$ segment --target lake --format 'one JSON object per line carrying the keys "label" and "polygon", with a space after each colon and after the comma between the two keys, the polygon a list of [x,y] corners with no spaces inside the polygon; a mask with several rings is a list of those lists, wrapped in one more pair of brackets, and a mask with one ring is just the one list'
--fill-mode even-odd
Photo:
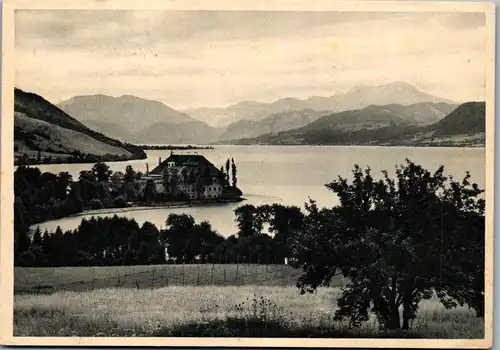
{"label": "lake", "polygon": [[[321,206],[333,206],[338,203],[335,195],[323,186],[341,176],[350,178],[352,168],[355,163],[364,168],[370,166],[373,176],[379,178],[383,169],[394,175],[395,165],[404,163],[405,157],[433,172],[441,165],[445,165],[445,174],[461,179],[469,169],[473,179],[483,189],[485,185],[485,148],[442,148],[343,146],[244,146],[220,145],[211,150],[174,151],[174,153],[200,153],[220,169],[227,159],[233,157],[237,166],[238,187],[244,192],[245,202],[170,209],[153,209],[124,212],[118,215],[134,218],[140,224],[146,221],[152,222],[159,227],[164,227],[167,216],[171,213],[187,213],[193,216],[197,221],[208,220],[217,231],[225,237],[237,232],[233,210],[244,203],[257,205],[276,203],[301,206],[311,198]],[[164,161],[170,154],[170,150],[149,150],[147,159],[108,163],[111,170],[124,172],[126,165],[132,165],[135,170],[145,172],[148,165],[151,171],[158,163],[160,158]],[[93,164],[55,164],[53,165],[39,165],[41,171],[57,172],[68,171],[77,179],[80,171],[90,169]],[[76,216],[43,223],[39,225],[42,230],[55,230],[58,225],[64,230],[76,228],[84,216]],[[103,217],[115,214],[100,214],[95,216]]]}

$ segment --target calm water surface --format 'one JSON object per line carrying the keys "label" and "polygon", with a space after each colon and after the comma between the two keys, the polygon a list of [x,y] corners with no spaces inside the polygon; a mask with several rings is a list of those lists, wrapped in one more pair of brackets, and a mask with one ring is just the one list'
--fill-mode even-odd
{"label": "calm water surface", "polygon": [[[387,170],[394,175],[395,165],[404,163],[405,157],[433,172],[441,165],[445,165],[445,174],[452,175],[456,178],[462,178],[467,170],[471,172],[472,178],[483,189],[485,184],[485,148],[443,148],[320,146],[218,146],[213,150],[197,150],[188,152],[202,154],[219,168],[224,164],[226,159],[233,157],[238,169],[238,185],[247,200],[243,202],[219,205],[209,205],[187,208],[146,210],[125,212],[118,215],[134,218],[140,224],[147,221],[164,228],[167,216],[171,213],[188,213],[198,221],[209,220],[214,228],[225,237],[236,233],[233,210],[239,206],[247,203],[255,205],[277,203],[301,206],[310,198],[315,199],[320,206],[332,206],[337,204],[336,196],[323,185],[336,179],[340,176],[349,178],[354,163],[363,167],[370,166],[374,177],[381,176],[381,170]],[[147,164],[150,171],[158,164],[160,156],[163,161],[171,154],[168,150],[147,150],[148,159],[107,163],[113,171],[124,171],[126,165],[132,165],[135,170],[145,172]],[[40,165],[41,171],[57,172],[68,171],[77,179],[80,171],[89,169],[92,164],[62,164],[60,165]],[[59,224],[63,230],[76,228],[84,215],[47,222],[40,224],[41,229],[55,230]],[[95,216],[104,217],[115,214],[100,214]],[[173,153],[186,153],[181,150]]]}

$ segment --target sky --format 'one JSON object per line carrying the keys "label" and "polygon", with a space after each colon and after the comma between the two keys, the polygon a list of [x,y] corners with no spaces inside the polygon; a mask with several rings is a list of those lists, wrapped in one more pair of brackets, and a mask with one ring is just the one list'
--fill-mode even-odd
{"label": "sky", "polygon": [[55,103],[80,95],[104,94],[112,96],[131,95],[161,101],[174,108],[225,106],[242,101],[271,102],[284,97],[307,98],[311,96],[327,96],[346,91],[357,85],[379,85],[396,81],[406,82],[424,91],[459,102],[485,99],[486,43],[485,15],[480,13],[355,12],[215,11],[28,10],[17,10],[15,17],[15,43],[16,87],[36,93]]}

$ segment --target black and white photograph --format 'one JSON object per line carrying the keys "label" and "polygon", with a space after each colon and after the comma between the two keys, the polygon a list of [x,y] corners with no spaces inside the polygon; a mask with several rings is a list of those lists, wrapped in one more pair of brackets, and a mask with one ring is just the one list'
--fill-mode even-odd
{"label": "black and white photograph", "polygon": [[2,342],[19,345],[199,345],[322,346],[454,347],[485,348],[492,345],[493,309],[494,7],[491,3],[388,2],[296,2],[190,1],[183,2],[53,1],[44,2],[5,0],[3,26],[1,237],[3,315],[7,315]]}

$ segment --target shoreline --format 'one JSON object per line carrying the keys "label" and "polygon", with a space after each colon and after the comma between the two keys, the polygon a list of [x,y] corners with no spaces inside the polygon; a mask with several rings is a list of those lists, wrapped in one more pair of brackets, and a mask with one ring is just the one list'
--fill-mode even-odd
{"label": "shoreline", "polygon": [[247,199],[243,197],[235,199],[229,199],[221,201],[195,202],[177,202],[167,203],[155,205],[143,205],[133,206],[121,208],[111,208],[95,209],[85,210],[79,213],[74,214],[60,218],[45,221],[34,224],[30,226],[30,230],[35,230],[41,224],[63,220],[68,218],[86,216],[90,215],[111,214],[117,214],[126,212],[143,211],[159,209],[171,209],[190,208],[198,206],[218,204],[222,204],[233,203],[241,202]]}

